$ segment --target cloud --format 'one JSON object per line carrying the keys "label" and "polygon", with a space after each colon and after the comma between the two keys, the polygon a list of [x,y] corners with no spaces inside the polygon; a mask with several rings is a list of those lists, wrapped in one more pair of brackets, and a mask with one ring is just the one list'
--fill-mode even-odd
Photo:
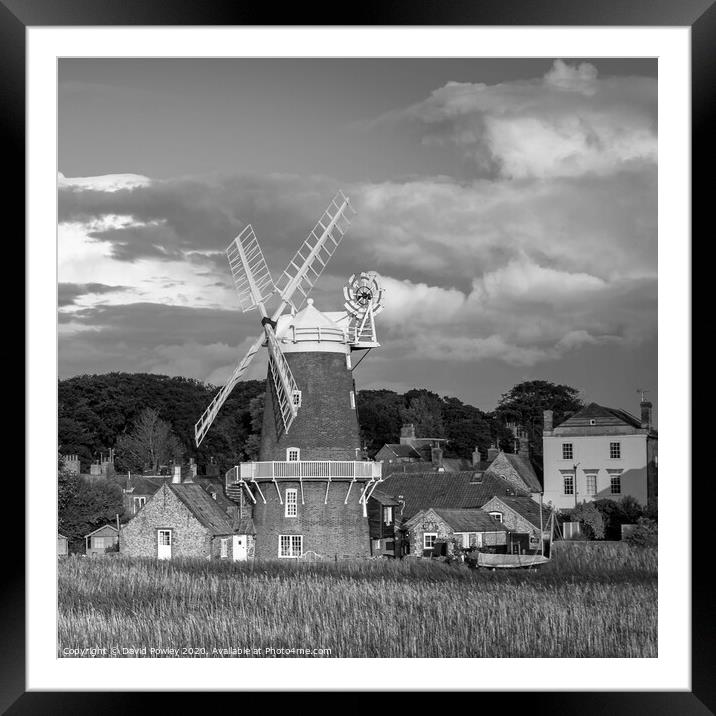
{"label": "cloud", "polygon": [[657,79],[640,77],[611,77],[599,78],[595,67],[587,63],[571,65],[557,59],[550,71],[542,78],[491,85],[479,83],[451,82],[436,90],[427,98],[407,108],[392,111],[373,121],[374,126],[387,123],[417,127],[425,144],[454,146],[480,176],[512,178],[578,177],[591,174],[606,176],[622,171],[641,171],[644,166],[654,166],[657,156]]}
{"label": "cloud", "polygon": [[92,190],[106,192],[113,192],[123,189],[131,189],[137,187],[150,185],[151,179],[145,176],[134,174],[112,174],[99,176],[85,177],[67,177],[59,171],[58,176],[58,188],[62,190],[71,190],[75,189],[86,190]]}
{"label": "cloud", "polygon": [[111,293],[119,293],[129,291],[129,286],[116,286],[97,283],[76,284],[72,283],[60,283],[58,286],[58,307],[63,307],[73,305],[79,297],[90,295],[97,295]]}
{"label": "cloud", "polygon": [[584,346],[611,343],[626,346],[642,342],[656,335],[656,280],[618,281],[611,283],[583,274],[570,274],[541,267],[524,259],[474,281],[472,289],[467,292],[381,277],[385,288],[385,309],[377,318],[379,335],[386,358],[399,360],[406,357],[444,362],[466,362],[494,358],[510,365],[529,366],[557,359]]}

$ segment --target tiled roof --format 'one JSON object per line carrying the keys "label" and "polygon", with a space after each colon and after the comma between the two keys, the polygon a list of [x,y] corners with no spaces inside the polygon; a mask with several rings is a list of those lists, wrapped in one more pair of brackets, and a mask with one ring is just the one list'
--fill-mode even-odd
{"label": "tiled roof", "polygon": [[400,504],[397,499],[394,498],[375,488],[371,494],[371,499],[375,499],[379,503],[382,505],[392,506],[396,506]]}
{"label": "tiled roof", "polygon": [[[529,497],[523,496],[498,496],[499,500],[529,521],[533,525],[538,528],[540,527],[540,505],[534,500]],[[546,527],[549,516],[549,508],[542,507],[542,528]]]}
{"label": "tiled roof", "polygon": [[225,512],[228,507],[235,507],[236,503],[227,497],[225,492],[223,479],[216,477],[202,477],[193,477],[193,483],[201,486],[207,493],[211,497],[212,492],[216,494],[216,502]]}
{"label": "tiled roof", "polygon": [[214,535],[221,535],[232,534],[234,530],[231,518],[225,513],[213,498],[199,485],[194,483],[186,484],[178,484],[170,483],[166,486],[173,492],[198,520],[202,524]]}
{"label": "tiled roof", "polygon": [[486,513],[479,509],[434,509],[434,512],[438,514],[455,532],[491,532],[508,531],[506,527]]}
{"label": "tiled roof", "polygon": [[417,450],[410,445],[397,443],[398,444],[386,444],[383,446],[391,451],[398,457],[404,457],[419,458],[421,455]]}
{"label": "tiled roof", "polygon": [[486,473],[482,476],[472,471],[461,471],[457,472],[428,472],[408,474],[393,473],[379,484],[383,493],[406,503],[402,513],[402,519],[407,520],[421,510],[431,508],[447,508],[454,509],[479,508],[493,496],[511,495],[515,493],[514,487],[502,478]]}
{"label": "tiled roof", "polygon": [[557,427],[577,427],[588,425],[590,420],[594,419],[598,425],[605,425],[626,424],[636,428],[641,428],[641,421],[635,416],[624,410],[605,407],[592,402],[559,424]]}
{"label": "tiled roof", "polygon": [[96,534],[97,533],[101,531],[109,529],[115,532],[118,532],[117,528],[113,525],[109,524],[106,524],[96,529],[84,536],[86,538]]}

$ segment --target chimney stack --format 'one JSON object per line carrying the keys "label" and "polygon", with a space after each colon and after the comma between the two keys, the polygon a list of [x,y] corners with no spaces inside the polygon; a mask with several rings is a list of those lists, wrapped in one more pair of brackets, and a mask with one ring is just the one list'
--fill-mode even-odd
{"label": "chimney stack", "polygon": [[495,443],[492,443],[488,449],[487,454],[487,460],[491,463],[496,458],[499,453],[499,449]]}
{"label": "chimney stack", "polygon": [[443,450],[439,447],[431,447],[431,460],[432,464],[440,469],[443,465]]}
{"label": "chimney stack", "polygon": [[475,466],[480,465],[478,464],[482,462],[482,455],[480,451],[479,447],[476,447],[473,452],[472,455],[472,465]]}
{"label": "chimney stack", "polygon": [[400,440],[400,444],[405,444],[412,445],[416,437],[415,432],[415,428],[414,424],[404,424],[401,428]]}
{"label": "chimney stack", "polygon": [[650,429],[652,425],[652,403],[649,401],[643,401],[640,403],[641,411],[641,427],[645,429]]}
{"label": "chimney stack", "polygon": [[544,410],[543,415],[543,431],[548,432],[553,430],[553,414],[554,416],[553,410]]}
{"label": "chimney stack", "polygon": [[179,484],[182,482],[181,475],[181,465],[174,465],[173,467],[172,484]]}

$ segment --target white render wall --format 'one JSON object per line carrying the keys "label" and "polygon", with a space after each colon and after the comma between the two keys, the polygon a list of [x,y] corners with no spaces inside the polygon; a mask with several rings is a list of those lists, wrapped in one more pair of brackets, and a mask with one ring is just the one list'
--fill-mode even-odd
{"label": "white render wall", "polygon": [[[564,495],[564,471],[574,472],[574,464],[578,463],[575,482],[576,502],[605,498],[618,500],[629,494],[643,505],[647,505],[647,454],[645,434],[614,434],[589,436],[577,435],[544,436],[543,441],[544,463],[544,502],[560,509],[575,507],[575,495]],[[611,474],[609,470],[621,470],[621,495],[611,494]],[[596,471],[597,483],[597,495],[588,495],[586,475]],[[621,442],[621,458],[613,460],[610,456],[610,442]],[[573,447],[573,459],[562,460],[562,447],[563,443],[571,443]]]}

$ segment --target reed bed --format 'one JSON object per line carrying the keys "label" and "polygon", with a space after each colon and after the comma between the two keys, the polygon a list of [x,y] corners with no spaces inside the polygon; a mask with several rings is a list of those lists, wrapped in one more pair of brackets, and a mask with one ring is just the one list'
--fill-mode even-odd
{"label": "reed bed", "polygon": [[59,561],[58,656],[67,655],[66,649],[117,648],[117,656],[128,655],[131,647],[141,652],[143,647],[177,650],[173,656],[236,656],[230,649],[249,649],[254,656],[307,656],[292,649],[327,650],[314,655],[338,657],[657,657],[657,578],[655,549],[634,549],[623,543],[558,543],[549,564],[534,570],[484,571],[428,560],[328,562],[300,563],[282,561],[243,563],[189,560],[162,562],[115,557],[95,559],[72,557]]}

